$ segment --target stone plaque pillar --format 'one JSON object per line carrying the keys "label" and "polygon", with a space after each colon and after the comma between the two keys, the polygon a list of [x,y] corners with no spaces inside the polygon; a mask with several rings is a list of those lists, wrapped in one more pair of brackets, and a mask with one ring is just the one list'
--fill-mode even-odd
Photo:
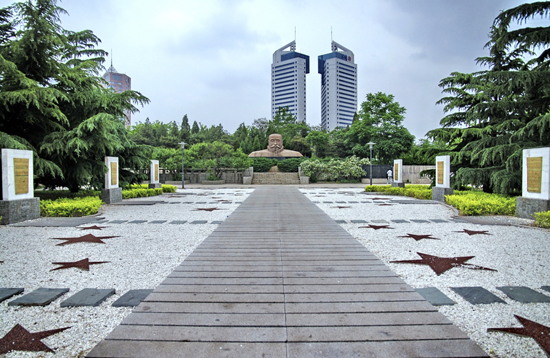
{"label": "stone plaque pillar", "polygon": [[440,201],[445,202],[445,195],[452,195],[454,190],[450,188],[450,156],[436,156],[436,169],[435,182],[436,186],[432,188],[432,200]]}
{"label": "stone plaque pillar", "polygon": [[40,217],[40,207],[39,198],[34,198],[33,167],[33,152],[25,150],[2,149],[2,199],[0,202],[0,224],[10,224],[38,218]]}
{"label": "stone plaque pillar", "polygon": [[114,203],[122,201],[122,188],[119,187],[119,164],[118,157],[105,157],[105,164],[108,170],[105,176],[105,189],[102,189],[101,194],[101,200],[107,204]]}
{"label": "stone plaque pillar", "polygon": [[394,159],[393,170],[393,178],[392,187],[399,187],[404,188],[405,184],[403,180],[403,160],[401,159],[396,159],[395,161]]}
{"label": "stone plaque pillar", "polygon": [[523,156],[522,185],[522,196],[516,199],[516,215],[519,217],[533,219],[533,214],[537,212],[550,211],[550,147],[545,148],[541,148],[523,149]]}
{"label": "stone plaque pillar", "polygon": [[159,181],[159,161],[157,160],[151,160],[150,175],[150,179],[149,188],[152,189],[158,188],[162,188],[162,186]]}

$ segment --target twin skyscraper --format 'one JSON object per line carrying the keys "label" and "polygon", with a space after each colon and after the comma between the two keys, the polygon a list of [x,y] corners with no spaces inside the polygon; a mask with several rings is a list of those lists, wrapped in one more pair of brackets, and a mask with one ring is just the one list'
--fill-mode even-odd
{"label": "twin skyscraper", "polygon": [[[331,47],[332,52],[327,54],[318,56],[318,72],[321,76],[321,126],[330,132],[337,127],[344,127],[352,124],[354,115],[357,110],[357,66],[354,61],[354,53],[332,40]],[[296,52],[296,41],[293,41],[274,52],[271,70],[271,101],[271,114],[273,118],[280,107],[288,107],[289,111],[300,121],[306,122],[306,76],[310,71],[309,56]]]}

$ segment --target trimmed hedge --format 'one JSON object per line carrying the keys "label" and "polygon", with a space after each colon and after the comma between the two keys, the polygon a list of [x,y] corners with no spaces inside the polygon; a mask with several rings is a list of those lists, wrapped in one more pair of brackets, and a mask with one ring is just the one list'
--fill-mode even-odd
{"label": "trimmed hedge", "polygon": [[41,216],[56,217],[73,217],[89,215],[97,213],[103,203],[99,197],[93,197],[89,196],[84,198],[63,198],[55,200],[40,200],[40,208]]}
{"label": "trimmed hedge", "polygon": [[161,195],[163,194],[163,190],[162,188],[150,189],[135,189],[133,188],[129,190],[122,190],[122,198],[124,199],[135,198],[152,196]]}
{"label": "trimmed hedge", "polygon": [[284,172],[298,172],[298,169],[303,161],[307,160],[307,158],[289,158],[278,162],[277,164],[279,171]]}
{"label": "trimmed hedge", "polygon": [[498,194],[490,194],[479,191],[454,191],[454,194],[445,196],[446,202],[459,210],[461,215],[468,216],[491,215],[509,215],[514,216],[516,212],[516,197],[508,197]]}
{"label": "trimmed hedge", "polygon": [[254,172],[268,172],[272,166],[276,165],[280,162],[276,159],[258,157],[256,158],[252,158],[253,164]]}
{"label": "trimmed hedge", "polygon": [[369,186],[364,187],[366,192],[376,192],[388,195],[393,195],[406,196],[415,198],[419,199],[430,200],[432,199],[432,193],[431,188],[424,185],[406,185],[405,188],[395,187],[390,186],[392,185],[373,186]]}
{"label": "trimmed hedge", "polygon": [[[125,187],[124,190],[129,190],[144,189],[149,190],[148,184],[132,184]],[[172,193],[176,192],[176,186],[170,185],[162,184],[162,193]],[[154,194],[157,195],[161,195],[159,194]],[[152,195],[148,195],[146,196],[150,196]]]}
{"label": "trimmed hedge", "polygon": [[534,214],[535,219],[536,223],[537,226],[543,228],[550,228],[550,211],[546,211],[548,212],[539,212]]}

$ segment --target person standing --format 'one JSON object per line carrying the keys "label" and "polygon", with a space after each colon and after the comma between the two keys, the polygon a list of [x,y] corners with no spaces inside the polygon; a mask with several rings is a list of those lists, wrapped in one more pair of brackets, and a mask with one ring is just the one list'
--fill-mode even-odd
{"label": "person standing", "polygon": [[387,184],[391,184],[392,183],[393,173],[391,169],[388,169],[387,173],[386,171],[387,179]]}

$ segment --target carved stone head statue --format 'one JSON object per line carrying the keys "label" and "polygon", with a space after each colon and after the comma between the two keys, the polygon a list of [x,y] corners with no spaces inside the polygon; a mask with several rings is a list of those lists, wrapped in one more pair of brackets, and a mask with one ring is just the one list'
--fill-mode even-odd
{"label": "carved stone head statue", "polygon": [[277,154],[283,151],[284,147],[283,146],[283,140],[282,135],[278,134],[271,134],[268,139],[268,150],[273,153]]}

